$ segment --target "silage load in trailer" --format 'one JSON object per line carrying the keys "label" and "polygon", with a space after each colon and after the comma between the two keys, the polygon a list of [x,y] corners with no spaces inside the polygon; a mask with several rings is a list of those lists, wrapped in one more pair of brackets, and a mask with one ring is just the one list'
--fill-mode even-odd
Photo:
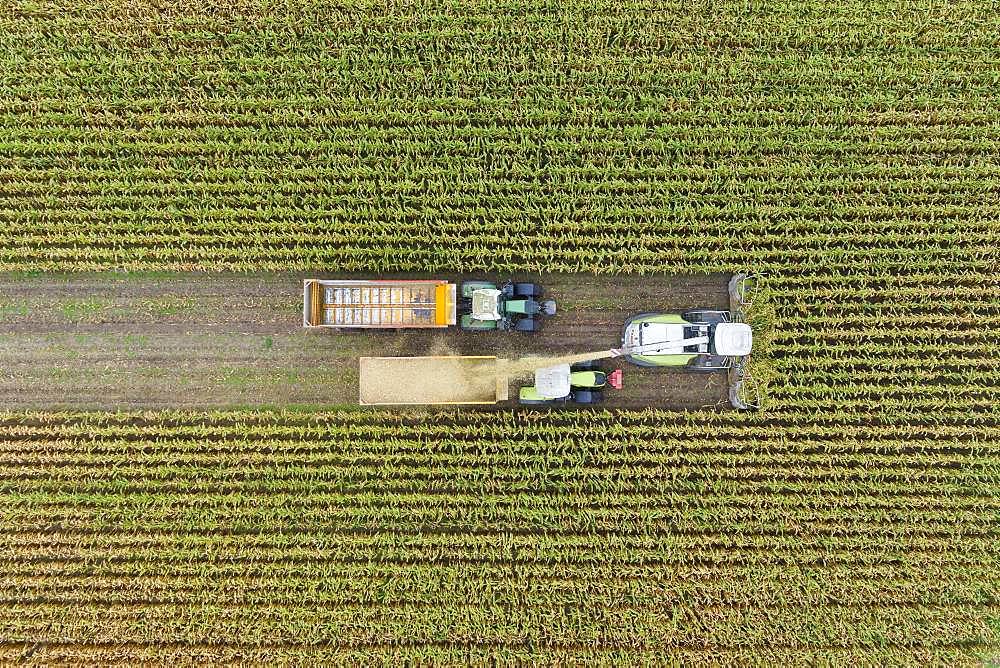
{"label": "silage load in trailer", "polygon": [[508,399],[508,380],[506,374],[502,372],[497,358],[488,356],[432,356],[428,357],[360,357],[359,400],[360,405],[421,405],[444,404],[492,404]]}
{"label": "silage load in trailer", "polygon": [[436,328],[454,325],[456,321],[456,285],[443,280],[330,280],[306,279],[303,285],[303,324],[306,328],[325,327],[344,329],[373,329]]}

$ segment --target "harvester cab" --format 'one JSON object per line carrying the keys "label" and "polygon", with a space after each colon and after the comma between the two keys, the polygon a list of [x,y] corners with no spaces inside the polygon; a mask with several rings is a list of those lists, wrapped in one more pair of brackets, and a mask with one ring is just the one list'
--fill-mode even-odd
{"label": "harvester cab", "polygon": [[506,331],[536,332],[541,329],[542,318],[554,315],[556,311],[556,303],[552,300],[541,301],[542,291],[536,284],[507,282],[501,285],[483,281],[470,281],[462,284],[459,305],[462,328],[469,331],[483,331],[500,329]]}

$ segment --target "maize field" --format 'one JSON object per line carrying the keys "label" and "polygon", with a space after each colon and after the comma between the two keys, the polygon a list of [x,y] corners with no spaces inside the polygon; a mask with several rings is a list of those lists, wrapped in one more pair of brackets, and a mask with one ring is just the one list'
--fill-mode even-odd
{"label": "maize field", "polygon": [[[990,665],[1000,659],[1000,16],[996,2],[964,0],[890,2],[605,0],[478,2],[235,2],[213,11],[182,0],[86,2],[9,0],[0,12],[0,268],[7,282],[40,272],[492,272],[579,272],[602,276],[614,292],[616,276],[761,272],[775,320],[767,349],[768,399],[759,413],[638,409],[537,413],[350,410],[4,411],[0,421],[0,661],[109,663],[584,664]],[[0,302],[0,321],[18,307]]]}

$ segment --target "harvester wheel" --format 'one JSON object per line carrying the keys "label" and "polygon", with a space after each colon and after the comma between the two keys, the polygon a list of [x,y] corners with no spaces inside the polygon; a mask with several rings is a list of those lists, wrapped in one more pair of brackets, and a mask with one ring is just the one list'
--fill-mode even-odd
{"label": "harvester wheel", "polygon": [[683,368],[688,371],[701,372],[712,372],[721,370],[726,368],[725,358],[718,356],[707,354],[696,356]]}
{"label": "harvester wheel", "polygon": [[690,323],[698,324],[705,323],[711,324],[726,321],[728,320],[728,312],[713,310],[697,310],[686,310],[681,313],[682,318]]}

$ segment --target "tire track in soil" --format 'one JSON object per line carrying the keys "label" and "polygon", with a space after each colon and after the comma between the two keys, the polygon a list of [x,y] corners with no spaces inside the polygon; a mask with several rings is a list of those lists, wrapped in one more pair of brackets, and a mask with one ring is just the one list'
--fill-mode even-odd
{"label": "tire track in soil", "polygon": [[[561,355],[617,347],[624,319],[638,312],[702,307],[727,307],[726,276],[630,276],[554,275],[535,278],[559,304],[559,311],[538,334],[466,333],[457,328],[356,333],[306,332],[301,328],[301,283],[303,278],[373,278],[355,274],[102,274],[0,275],[0,399],[6,409],[147,409],[303,405],[326,407],[357,404],[357,357],[437,354],[494,355],[514,360],[525,355]],[[699,374],[645,369],[612,360],[602,364],[625,370],[625,390],[607,392],[606,407],[700,408],[726,402],[726,374]],[[434,275],[458,281],[474,276]],[[415,275],[398,274],[379,278],[411,278]]]}

